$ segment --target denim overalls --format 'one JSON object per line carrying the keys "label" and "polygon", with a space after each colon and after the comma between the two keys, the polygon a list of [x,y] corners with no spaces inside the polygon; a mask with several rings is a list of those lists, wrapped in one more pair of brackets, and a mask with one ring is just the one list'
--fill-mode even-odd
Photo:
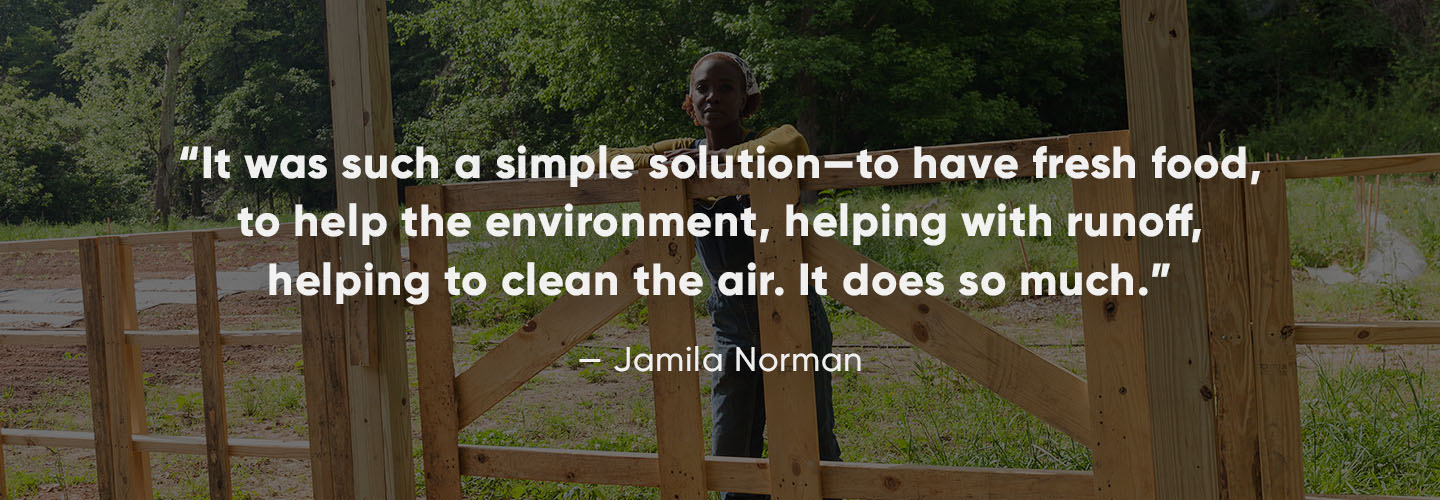
{"label": "denim overalls", "polygon": [[[727,272],[748,272],[748,265],[755,260],[754,241],[748,236],[717,236],[695,237],[696,250],[711,281],[712,293],[706,305],[711,315],[715,333],[715,351],[724,357],[724,369],[714,373],[712,382],[713,452],[715,456],[761,457],[764,446],[765,413],[762,372],[743,369],[737,365],[734,350],[760,347],[758,300],[755,295],[723,296],[713,288],[721,274]],[[834,433],[833,399],[830,372],[816,369],[814,377],[820,459],[835,461],[840,459],[839,445]],[[822,356],[832,350],[832,332],[821,299],[812,292],[808,298],[812,350]],[[750,206],[749,196],[729,196],[709,206],[702,200],[695,200],[694,211],[698,214],[740,213]],[[725,500],[763,499],[769,496],[725,493]],[[697,148],[706,141],[700,139],[694,144]]]}

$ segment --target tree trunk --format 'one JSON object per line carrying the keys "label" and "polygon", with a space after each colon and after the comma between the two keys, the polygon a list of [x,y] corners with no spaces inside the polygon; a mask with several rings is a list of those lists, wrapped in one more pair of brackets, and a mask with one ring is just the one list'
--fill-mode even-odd
{"label": "tree trunk", "polygon": [[161,224],[168,229],[170,210],[170,172],[174,170],[175,160],[175,138],[176,106],[178,91],[178,72],[181,61],[181,30],[188,7],[187,0],[177,1],[175,20],[167,46],[165,61],[165,70],[162,91],[160,139],[157,150],[158,162],[153,185],[155,206],[160,218]]}

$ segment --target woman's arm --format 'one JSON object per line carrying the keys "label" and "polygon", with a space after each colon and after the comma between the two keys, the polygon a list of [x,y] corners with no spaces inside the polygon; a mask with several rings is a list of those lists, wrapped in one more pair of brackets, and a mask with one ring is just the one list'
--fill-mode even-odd
{"label": "woman's arm", "polygon": [[[752,156],[756,155],[759,147],[764,146],[764,156],[787,156],[792,158],[809,153],[808,144],[802,135],[792,126],[787,124],[782,126],[764,130],[756,139],[738,144],[729,148],[707,150],[707,154],[714,156],[726,155],[734,156],[744,152],[749,152]],[[677,149],[665,153],[667,157],[686,155],[698,158],[699,152],[693,146],[682,149]]]}
{"label": "woman's arm", "polygon": [[748,151],[752,156],[756,154],[759,146],[764,146],[764,154],[768,156],[788,156],[792,157],[809,154],[808,143],[795,127],[787,124],[763,131],[760,136],[753,140],[736,145],[726,149],[726,154],[732,156],[736,155],[743,151]]}
{"label": "woman's arm", "polygon": [[[690,138],[677,138],[657,142],[650,145],[624,148],[607,148],[608,154],[611,158],[622,155],[630,157],[636,169],[648,168],[651,155],[661,154],[672,150],[690,148],[696,139]],[[587,154],[598,164],[599,160],[599,153],[598,149]]]}

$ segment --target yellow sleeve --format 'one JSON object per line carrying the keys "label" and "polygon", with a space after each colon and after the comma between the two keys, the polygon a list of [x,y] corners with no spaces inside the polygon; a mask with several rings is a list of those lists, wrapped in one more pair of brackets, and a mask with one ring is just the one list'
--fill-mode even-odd
{"label": "yellow sleeve", "polygon": [[789,124],[765,130],[754,140],[742,143],[727,149],[726,154],[730,156],[736,155],[743,151],[749,151],[752,156],[756,154],[758,146],[764,146],[764,155],[769,156],[787,156],[792,157],[809,154],[808,143],[795,127]]}
{"label": "yellow sleeve", "polygon": [[[662,154],[670,150],[690,148],[696,139],[690,138],[677,138],[657,142],[650,145],[624,148],[607,148],[608,154],[611,158],[622,155],[630,157],[636,169],[641,170],[648,168],[650,157],[656,154]],[[599,150],[597,149],[588,154],[594,161],[599,162]]]}
{"label": "yellow sleeve", "polygon": [[[753,156],[757,153],[758,147],[763,146],[765,156],[787,156],[792,158],[802,155],[809,154],[808,143],[795,127],[788,125],[763,130],[756,139],[736,145],[726,149],[726,156],[734,156],[747,151]],[[703,200],[711,207],[719,198],[717,197],[708,197]]]}

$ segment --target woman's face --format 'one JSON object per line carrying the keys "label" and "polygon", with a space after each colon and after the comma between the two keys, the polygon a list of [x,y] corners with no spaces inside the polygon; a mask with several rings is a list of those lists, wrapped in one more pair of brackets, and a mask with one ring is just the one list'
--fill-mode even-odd
{"label": "woman's face", "polygon": [[710,57],[700,62],[691,73],[689,96],[698,124],[707,129],[716,129],[738,124],[747,99],[745,92],[745,79],[738,66],[723,57]]}

